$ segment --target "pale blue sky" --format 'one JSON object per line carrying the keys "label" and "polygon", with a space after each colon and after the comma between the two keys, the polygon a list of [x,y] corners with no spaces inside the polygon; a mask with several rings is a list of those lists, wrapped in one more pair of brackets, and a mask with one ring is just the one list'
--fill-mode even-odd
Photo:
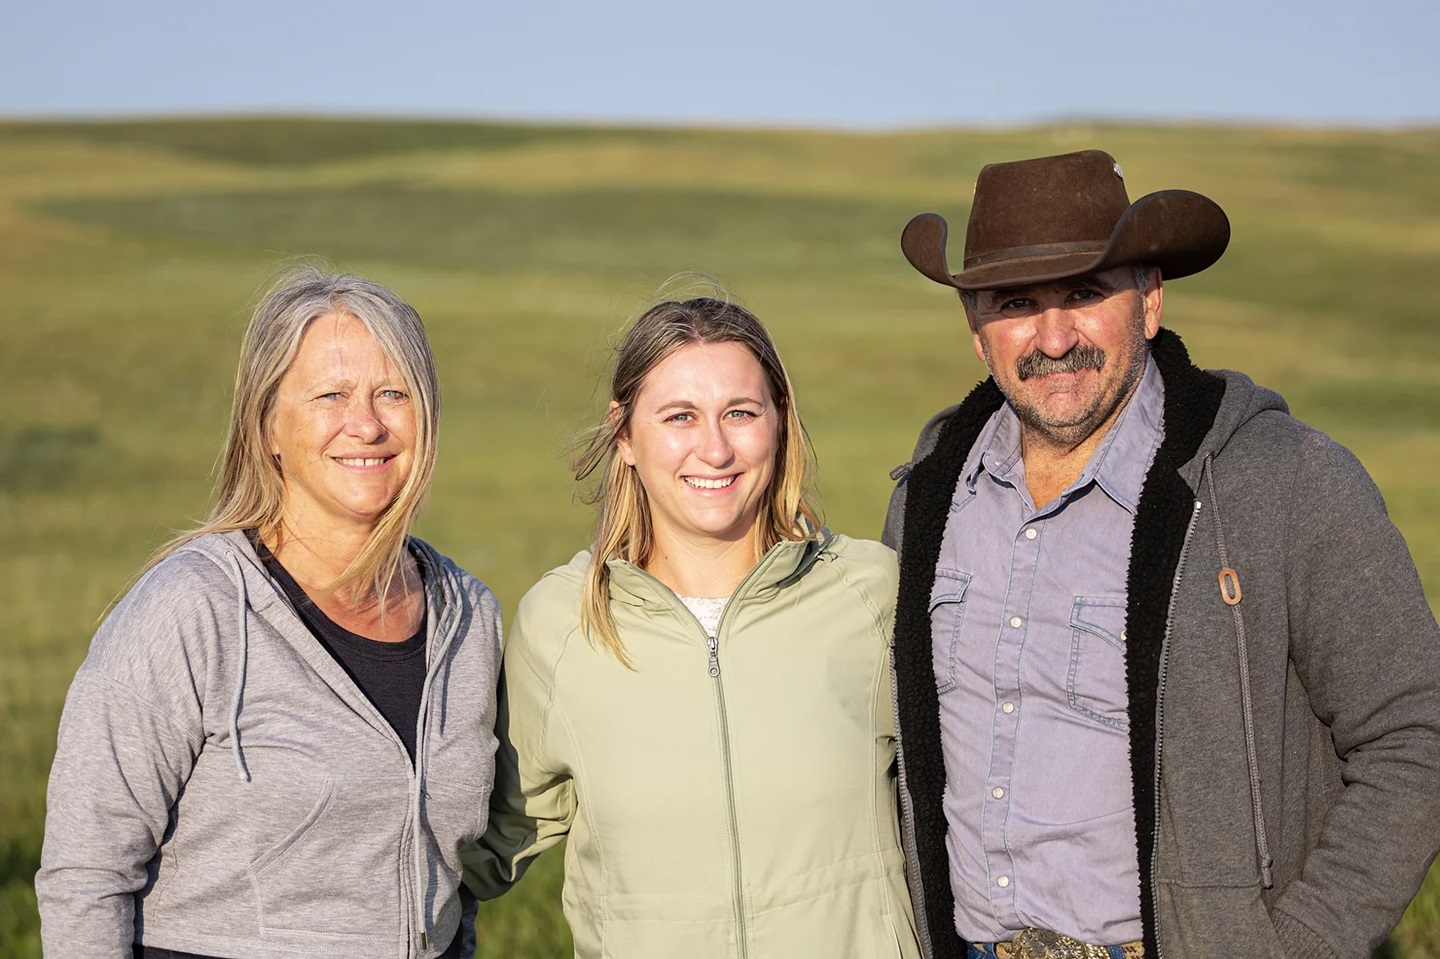
{"label": "pale blue sky", "polygon": [[1440,123],[1440,4],[1430,0],[1212,0],[1203,3],[1136,0],[862,3],[851,0],[566,3],[555,0],[366,2],[259,0],[237,5],[188,0],[10,0],[0,21],[0,116],[285,112],[881,127],[1022,123],[1059,118],[1186,119],[1388,124]]}

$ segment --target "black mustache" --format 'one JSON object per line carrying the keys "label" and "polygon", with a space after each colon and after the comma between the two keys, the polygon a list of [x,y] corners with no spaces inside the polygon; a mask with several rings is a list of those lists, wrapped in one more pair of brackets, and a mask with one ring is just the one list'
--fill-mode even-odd
{"label": "black mustache", "polygon": [[1096,346],[1088,344],[1078,344],[1059,358],[1050,357],[1038,350],[1031,351],[1016,362],[1016,372],[1021,381],[1027,380],[1033,377],[1062,373],[1070,373],[1085,369],[1102,370],[1106,357],[1103,350]]}

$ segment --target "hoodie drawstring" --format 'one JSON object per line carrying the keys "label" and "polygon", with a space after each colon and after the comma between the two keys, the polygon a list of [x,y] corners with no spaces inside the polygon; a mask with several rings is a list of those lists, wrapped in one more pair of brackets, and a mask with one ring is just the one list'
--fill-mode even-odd
{"label": "hoodie drawstring", "polygon": [[1229,563],[1212,469],[1212,455],[1206,454],[1202,470],[1214,518],[1215,537],[1222,569],[1218,578],[1222,599],[1230,608],[1234,621],[1248,771],[1257,852],[1263,886],[1268,889],[1273,887],[1272,860],[1269,852],[1262,811],[1247,644],[1243,617],[1240,610],[1241,594],[1239,577]]}
{"label": "hoodie drawstring", "polygon": [[248,632],[247,628],[248,596],[244,574],[239,560],[233,551],[226,549],[226,556],[234,572],[238,591],[237,624],[239,640],[239,656],[229,726],[233,755],[240,779],[246,782],[251,780],[243,754],[238,727],[248,662]]}

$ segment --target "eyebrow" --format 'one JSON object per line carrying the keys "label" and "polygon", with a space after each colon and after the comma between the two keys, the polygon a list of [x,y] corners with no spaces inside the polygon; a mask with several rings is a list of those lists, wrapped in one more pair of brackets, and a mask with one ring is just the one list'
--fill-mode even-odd
{"label": "eyebrow", "polygon": [[1068,291],[1084,288],[1097,288],[1109,294],[1117,291],[1121,288],[1119,284],[1106,281],[1097,272],[1075,277],[1064,278],[1044,283],[1039,283],[1013,287],[1007,287],[984,291],[986,295],[981,301],[990,305],[1013,297],[1029,295],[1039,290],[1049,287],[1058,287]]}
{"label": "eyebrow", "polygon": [[[691,400],[685,399],[678,399],[665,404],[657,408],[656,413],[678,410],[699,410],[698,404]],[[766,404],[761,399],[745,396],[731,398],[725,402],[724,406],[728,408],[738,405],[751,404],[766,408]]]}
{"label": "eyebrow", "polygon": [[1115,292],[1122,288],[1122,284],[1104,279],[1099,273],[1090,273],[1069,280],[1055,281],[1059,284],[1064,284],[1069,290],[1084,287],[1095,287],[1108,292]]}
{"label": "eyebrow", "polygon": [[324,390],[329,391],[340,389],[354,389],[357,385],[353,378],[321,376],[302,384],[301,388],[306,391]]}

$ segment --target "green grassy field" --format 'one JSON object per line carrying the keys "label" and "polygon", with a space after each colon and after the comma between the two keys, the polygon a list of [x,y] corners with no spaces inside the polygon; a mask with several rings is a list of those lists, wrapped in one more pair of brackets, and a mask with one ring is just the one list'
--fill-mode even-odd
{"label": "green grassy field", "polygon": [[[898,251],[899,230],[913,213],[936,209],[962,225],[976,170],[987,161],[1102,146],[1124,163],[1132,196],[1176,185],[1210,194],[1231,213],[1235,240],[1217,268],[1168,287],[1166,318],[1202,365],[1240,368],[1286,395],[1295,413],[1352,447],[1376,477],[1433,599],[1440,596],[1440,321],[1440,131],[1376,132],[1077,125],[1005,131],[887,135],[347,121],[211,121],[0,125],[0,372],[12,387],[0,427],[0,600],[9,617],[0,649],[0,956],[40,956],[32,877],[38,864],[45,784],[62,697],[100,615],[154,546],[205,513],[247,304],[269,270],[286,257],[312,253],[392,285],[425,316],[440,361],[445,407],[438,481],[419,532],[493,586],[508,611],[537,576],[584,545],[590,518],[558,453],[595,411],[607,345],[628,316],[672,273],[705,269],[721,278],[770,325],[790,367],[821,464],[820,486],[830,525],[855,535],[878,536],[893,466],[907,459],[917,426],[979,378],[955,299],[911,270]],[[484,911],[481,956],[568,956],[570,943],[557,907],[560,858],[551,853],[512,894]],[[1440,955],[1440,870],[1434,871],[1386,952],[1407,959]]]}

